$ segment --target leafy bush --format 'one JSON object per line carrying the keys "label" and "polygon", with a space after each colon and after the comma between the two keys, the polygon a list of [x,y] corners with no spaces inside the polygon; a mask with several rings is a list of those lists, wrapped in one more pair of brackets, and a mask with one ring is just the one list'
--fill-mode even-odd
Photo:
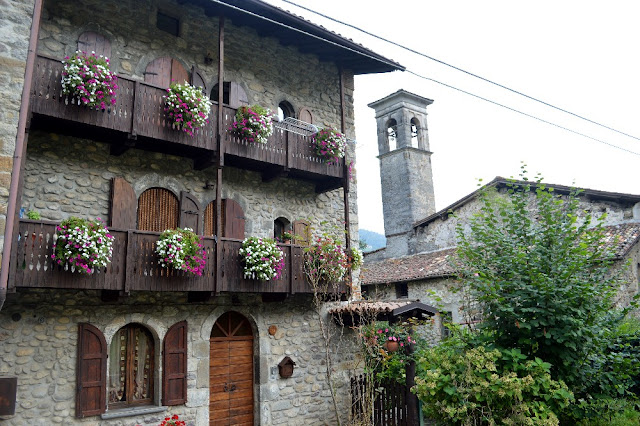
{"label": "leafy bush", "polygon": [[41,218],[41,217],[40,213],[34,210],[28,210],[26,214],[27,218],[33,220],[40,220]]}
{"label": "leafy bush", "polygon": [[495,424],[518,425],[559,425],[557,413],[569,405],[573,399],[573,395],[564,382],[552,380],[550,372],[551,365],[538,358],[530,359],[518,349],[490,349],[483,346],[475,346],[459,335],[454,335],[436,347],[424,349],[418,356],[419,377],[413,390],[423,403],[423,409],[426,416],[447,424],[466,425]]}

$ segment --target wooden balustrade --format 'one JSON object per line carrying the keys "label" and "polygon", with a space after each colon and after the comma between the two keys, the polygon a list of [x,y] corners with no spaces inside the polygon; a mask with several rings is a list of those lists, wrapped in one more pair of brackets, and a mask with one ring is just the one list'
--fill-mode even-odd
{"label": "wooden balustrade", "polygon": [[[70,270],[68,265],[57,265],[51,257],[54,242],[57,238],[56,231],[57,222],[25,220],[20,220],[18,233],[12,255],[10,286],[15,287],[114,290],[127,292],[134,291],[194,291],[272,293],[313,293],[303,273],[303,247],[286,244],[279,245],[285,254],[285,266],[279,279],[266,282],[244,278],[241,260],[238,251],[242,245],[240,240],[221,238],[218,243],[211,237],[204,238],[203,243],[207,257],[207,263],[202,276],[197,276],[181,271],[160,267],[155,252],[155,244],[160,234],[146,231],[109,229],[110,234],[114,236],[112,261],[107,267],[86,275]],[[221,250],[221,280],[216,283],[216,249]],[[341,286],[343,292],[347,287]]]}
{"label": "wooden balustrade", "polygon": [[[217,104],[213,104],[208,124],[196,131],[193,137],[184,132],[174,128],[165,115],[163,98],[167,89],[119,75],[117,83],[116,103],[103,110],[78,105],[78,100],[62,94],[61,76],[63,65],[60,60],[39,55],[36,60],[33,83],[31,90],[31,108],[37,122],[63,132],[94,138],[101,141],[151,150],[199,158],[205,153],[212,154],[217,150]],[[341,186],[344,175],[344,158],[336,164],[327,164],[315,154],[311,138],[276,128],[266,144],[249,143],[228,131],[234,120],[236,110],[223,105],[223,151],[233,166],[263,171],[271,170],[275,167],[292,176],[304,178],[321,183],[321,187],[331,189]],[[93,127],[101,128],[101,132],[94,132]]]}

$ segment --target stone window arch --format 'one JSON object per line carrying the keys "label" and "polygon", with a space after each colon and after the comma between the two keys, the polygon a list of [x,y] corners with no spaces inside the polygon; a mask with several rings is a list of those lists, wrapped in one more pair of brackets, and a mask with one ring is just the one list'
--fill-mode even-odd
{"label": "stone window arch", "polygon": [[164,188],[159,188],[149,188],[139,196],[138,203],[137,228],[140,230],[161,232],[167,229],[174,229],[178,227],[179,215],[180,211],[178,197],[168,190]]}
{"label": "stone window arch", "polygon": [[290,238],[284,238],[284,232],[291,233],[291,223],[287,218],[283,217],[279,217],[274,220],[274,237],[277,241],[281,242],[285,242],[285,240],[290,240]]}
{"label": "stone window arch", "polygon": [[132,323],[126,325],[118,330],[112,339],[109,350],[109,373],[107,386],[108,404],[110,409],[142,404],[152,404],[154,396],[155,358],[155,346],[153,337],[149,329],[139,323]]}
{"label": "stone window arch", "polygon": [[295,111],[292,105],[288,101],[284,100],[278,104],[277,112],[278,120],[282,121],[286,118],[290,117],[295,118]]}
{"label": "stone window arch", "polygon": [[386,137],[388,150],[391,151],[395,150],[397,147],[397,121],[391,117],[388,121],[385,127],[386,129]]}
{"label": "stone window arch", "polygon": [[417,118],[413,117],[410,122],[411,138],[411,146],[415,148],[419,148],[420,135],[421,131],[420,124]]}

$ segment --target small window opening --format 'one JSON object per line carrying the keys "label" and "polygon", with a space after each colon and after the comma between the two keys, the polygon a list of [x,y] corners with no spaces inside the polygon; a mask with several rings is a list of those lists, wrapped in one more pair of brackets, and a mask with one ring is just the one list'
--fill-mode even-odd
{"label": "small window opening", "polygon": [[157,14],[157,23],[156,21],[157,28],[174,36],[179,37],[179,19],[166,14],[159,11]]}
{"label": "small window opening", "polygon": [[418,148],[419,144],[418,145],[419,137],[419,124],[415,118],[414,117],[411,121],[411,146],[415,148]]}
{"label": "small window opening", "polygon": [[408,284],[406,283],[397,283],[396,286],[396,298],[399,299],[408,298]]}
{"label": "small window opening", "polygon": [[441,334],[442,338],[450,337],[451,333],[451,329],[446,326],[452,324],[453,318],[452,312],[450,311],[444,311],[440,313],[441,317]]}
{"label": "small window opening", "polygon": [[274,239],[279,242],[291,242],[292,238],[291,228],[290,223],[285,217],[280,217],[274,220]]}
{"label": "small window opening", "polygon": [[389,148],[389,151],[392,151],[396,149],[397,143],[397,123],[395,119],[391,119],[388,123],[387,128],[387,140]]}
{"label": "small window opening", "polygon": [[295,117],[294,109],[290,103],[286,101],[283,101],[279,103],[277,111],[278,119],[281,123],[285,118],[290,117]]}
{"label": "small window opening", "polygon": [[[231,83],[229,82],[223,82],[223,104],[229,105],[230,101],[230,89]],[[211,92],[210,99],[215,102],[219,101],[218,100],[218,92],[219,84],[215,84]]]}

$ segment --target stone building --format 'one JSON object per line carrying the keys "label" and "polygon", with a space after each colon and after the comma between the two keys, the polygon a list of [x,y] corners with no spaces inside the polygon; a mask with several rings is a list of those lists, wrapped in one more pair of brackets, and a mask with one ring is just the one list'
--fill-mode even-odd
{"label": "stone building", "polygon": [[[157,425],[167,415],[177,414],[189,424],[331,424],[334,411],[325,374],[323,342],[312,302],[312,290],[302,271],[302,247],[323,222],[348,231],[346,244],[357,240],[355,177],[350,174],[355,149],[350,143],[344,160],[329,165],[316,156],[310,139],[315,127],[332,127],[355,139],[353,103],[354,75],[404,69],[398,64],[321,27],[258,0],[152,0],[119,2],[112,0],[16,0],[3,5],[0,29],[1,132],[0,174],[0,228],[5,235],[0,282],[0,383],[17,383],[13,415],[11,394],[4,386],[0,417],[7,425],[86,424],[123,425]],[[104,219],[115,239],[112,263],[88,277],[68,270],[51,262],[56,224],[72,216]],[[91,51],[111,57],[111,69],[119,75],[116,104],[104,110],[82,107],[61,94],[62,59],[78,50]],[[202,278],[161,269],[153,252],[160,230],[190,226],[202,235],[208,259]],[[171,80],[187,80],[201,87],[213,103],[209,123],[191,137],[167,123],[162,96]],[[267,283],[243,278],[238,249],[244,236],[280,237],[284,230],[297,234],[292,244],[280,244],[286,258],[282,278]],[[227,131],[239,106],[259,104],[278,112],[281,120],[266,145],[250,144]],[[292,377],[280,377],[278,366],[287,355],[295,364]],[[341,407],[348,412],[344,376],[341,372],[336,379]],[[351,358],[345,353],[336,369],[345,372]],[[34,210],[41,219],[28,219],[23,213]],[[349,287],[339,289],[347,298]]]}
{"label": "stone building", "polygon": [[[417,300],[437,307],[458,323],[466,321],[461,310],[460,294],[453,291],[456,273],[450,258],[455,253],[457,225],[464,225],[481,206],[478,197],[479,189],[439,211],[435,211],[433,184],[426,118],[426,109],[433,101],[402,90],[368,105],[376,110],[385,232],[388,246],[367,254],[361,276],[362,293],[372,299],[389,300],[402,299]],[[638,291],[640,255],[640,195],[626,194],[584,189],[580,195],[580,209],[597,218],[607,214],[604,220],[608,241],[615,249],[618,268],[623,268],[627,286],[620,289],[618,303],[624,306]],[[494,188],[500,193],[506,193],[508,180],[499,176],[484,186]],[[570,187],[546,184],[558,194],[569,194]]]}

